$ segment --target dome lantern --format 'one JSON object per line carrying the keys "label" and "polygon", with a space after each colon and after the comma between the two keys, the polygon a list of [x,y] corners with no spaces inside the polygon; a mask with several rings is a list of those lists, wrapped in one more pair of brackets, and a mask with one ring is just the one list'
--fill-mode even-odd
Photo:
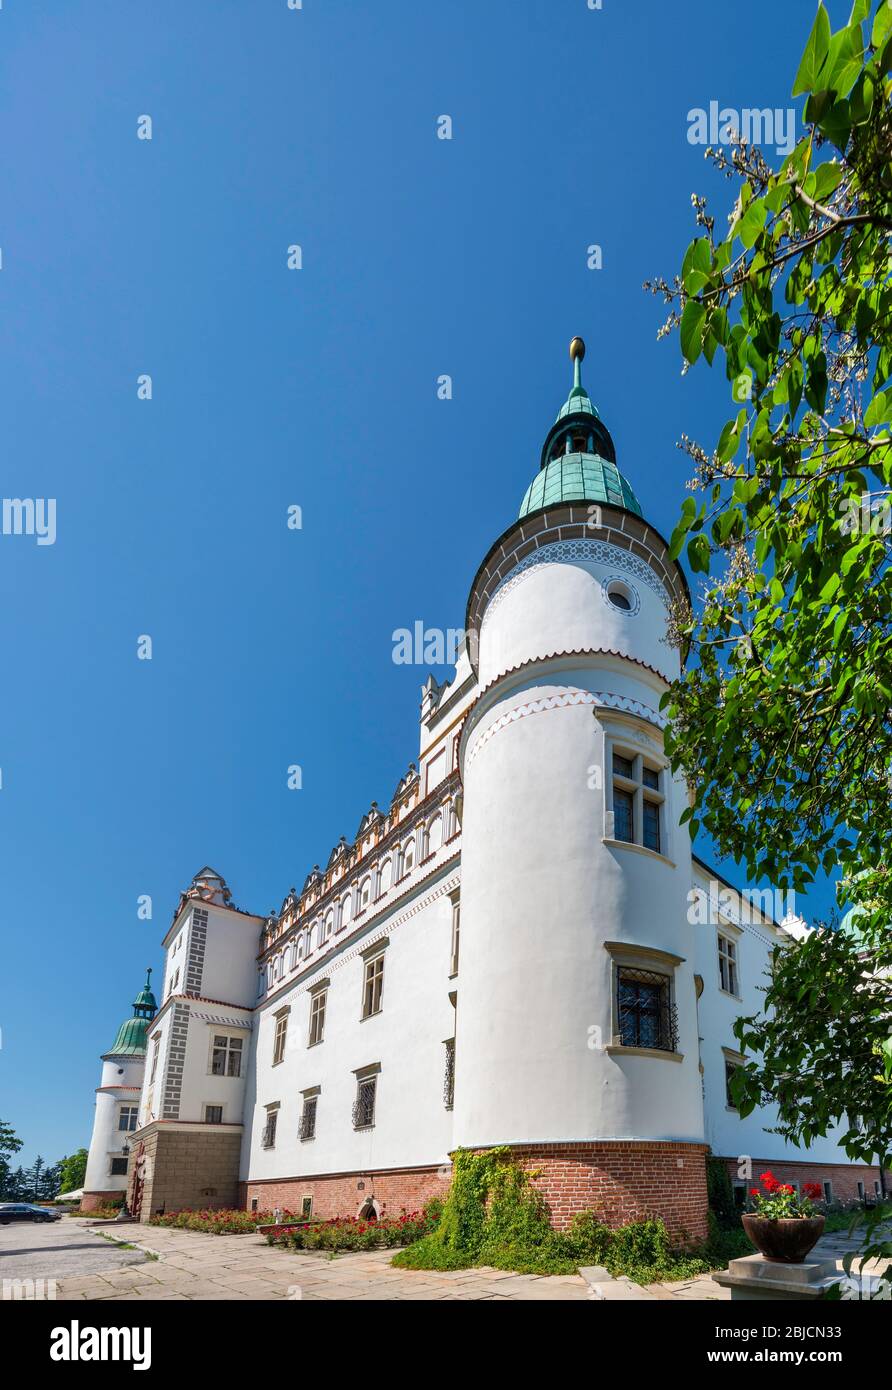
{"label": "dome lantern", "polygon": [[570,356],[573,363],[573,384],[568,396],[546,438],[542,451],[539,472],[528,488],[519,511],[519,520],[550,505],[571,502],[589,502],[613,506],[642,516],[641,508],[634,493],[617,468],[615,445],[581,381],[581,364],[586,352],[584,340],[577,335],[570,343]]}

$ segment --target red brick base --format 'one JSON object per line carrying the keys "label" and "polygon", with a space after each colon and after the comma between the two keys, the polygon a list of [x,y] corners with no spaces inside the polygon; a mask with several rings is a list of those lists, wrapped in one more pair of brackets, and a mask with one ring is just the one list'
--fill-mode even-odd
{"label": "red brick base", "polygon": [[81,1199],[79,1210],[85,1212],[91,1212],[109,1205],[120,1205],[126,1194],[120,1188],[111,1191],[97,1192],[84,1192]]}
{"label": "red brick base", "polygon": [[[514,1146],[511,1153],[530,1171],[548,1203],[555,1228],[566,1227],[576,1212],[594,1208],[612,1228],[647,1216],[661,1216],[674,1239],[698,1241],[707,1235],[706,1145],[689,1143],[582,1142],[574,1144]],[[362,1174],[313,1175],[308,1177],[246,1182],[240,1186],[245,1207],[263,1211],[286,1210],[300,1214],[304,1198],[312,1198],[312,1215],[323,1218],[358,1215],[367,1201],[374,1200],[378,1215],[398,1216],[401,1210],[417,1210],[433,1197],[446,1197],[449,1185],[449,1170],[414,1168]]]}
{"label": "red brick base", "polygon": [[[769,1169],[780,1182],[797,1183],[801,1187],[804,1182],[832,1182],[832,1201],[847,1204],[859,1201],[858,1182],[863,1183],[864,1195],[871,1198],[875,1196],[874,1182],[880,1180],[880,1169],[876,1166],[811,1162],[791,1162],[783,1160],[750,1159],[746,1177],[738,1174],[739,1159],[722,1156],[734,1184],[745,1182],[746,1188],[760,1186],[759,1179],[761,1173]],[[886,1193],[892,1192],[892,1182],[887,1171],[886,1178]]]}
{"label": "red brick base", "polygon": [[357,1216],[369,1200],[374,1202],[377,1215],[398,1216],[402,1210],[411,1211],[419,1210],[433,1197],[444,1199],[449,1190],[450,1176],[448,1169],[432,1167],[383,1170],[379,1172],[349,1173],[255,1181],[240,1184],[240,1196],[245,1208],[263,1211],[286,1210],[300,1214],[304,1198],[312,1198],[312,1215],[324,1219],[337,1216]]}
{"label": "red brick base", "polygon": [[707,1236],[706,1145],[680,1142],[649,1142],[603,1141],[514,1147],[513,1153],[527,1169],[538,1174],[533,1180],[548,1202],[554,1227],[566,1227],[578,1211],[595,1210],[607,1225],[615,1227],[646,1217],[661,1217],[674,1240],[698,1242]]}

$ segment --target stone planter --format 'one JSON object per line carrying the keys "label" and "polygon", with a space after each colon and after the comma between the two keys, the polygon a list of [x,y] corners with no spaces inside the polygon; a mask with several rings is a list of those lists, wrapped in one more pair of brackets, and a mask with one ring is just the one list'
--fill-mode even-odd
{"label": "stone planter", "polygon": [[772,1263],[791,1264],[803,1262],[822,1234],[825,1226],[825,1217],[821,1215],[807,1218],[766,1218],[753,1213],[742,1214],[742,1223],[747,1236],[765,1258]]}

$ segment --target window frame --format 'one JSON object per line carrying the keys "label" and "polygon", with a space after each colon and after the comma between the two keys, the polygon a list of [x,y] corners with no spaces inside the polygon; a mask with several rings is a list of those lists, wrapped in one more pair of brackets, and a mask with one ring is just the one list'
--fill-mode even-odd
{"label": "window frame", "polygon": [[[325,1039],[325,1029],[327,1010],[328,982],[319,984],[310,990],[310,1000],[307,1047],[319,1046]],[[318,1031],[318,1035],[314,1037],[314,1031]],[[318,1021],[318,1030],[315,1029]]]}
{"label": "window frame", "polygon": [[285,1053],[287,1044],[288,1024],[290,1012],[290,1005],[274,1013],[274,1028],[272,1066],[278,1066],[285,1060]]}
{"label": "window frame", "polygon": [[[632,943],[610,941],[603,943],[610,958],[611,982],[611,1035],[605,1049],[607,1054],[645,1056],[678,1062],[684,1061],[684,1054],[679,1051],[680,1043],[676,996],[677,968],[684,963],[684,958],[658,948]],[[667,1029],[664,1040],[673,1046],[634,1044],[623,1041],[623,1008],[620,998],[620,988],[623,972],[633,975],[656,977],[641,982],[666,984],[666,1002],[661,1005],[660,1026]]]}
{"label": "window frame", "polygon": [[[122,1133],[133,1133],[138,1127],[138,1120],[139,1104],[130,1102],[120,1103],[118,1109],[118,1119],[117,1132]],[[124,1124],[122,1123],[125,1113],[128,1115],[128,1123]],[[129,1123],[131,1118],[134,1123]]]}
{"label": "window frame", "polygon": [[[370,1068],[364,1068],[354,1074],[356,1078],[356,1087],[352,1113],[353,1127],[355,1131],[371,1129],[375,1127],[378,1095],[377,1084],[380,1073],[380,1064]],[[363,1119],[363,1111],[361,1106],[364,1087],[371,1087],[371,1103],[368,1109],[369,1119]]]}
{"label": "window frame", "polygon": [[265,1122],[261,1134],[261,1148],[265,1150],[274,1150],[276,1146],[277,1129],[280,1106],[280,1102],[276,1102],[265,1105]]}
{"label": "window frame", "polygon": [[386,945],[380,948],[376,947],[363,955],[363,977],[360,1022],[383,1012],[383,988],[385,968],[384,964]]}
{"label": "window frame", "polygon": [[[604,838],[620,845],[629,845],[667,859],[669,843],[668,800],[667,788],[668,766],[655,752],[645,751],[630,740],[624,740],[621,734],[608,734],[605,739],[605,766],[610,770],[605,778],[605,826],[610,832]],[[629,811],[630,836],[620,834],[617,796],[622,798]],[[647,842],[648,824],[645,806],[654,808],[656,815],[656,844]],[[645,771],[656,777],[656,788],[645,780]],[[631,768],[628,772],[615,765],[617,759]]]}
{"label": "window frame", "polygon": [[[209,1064],[208,1074],[227,1079],[241,1079],[245,1036],[234,1033],[222,1033],[215,1030],[212,1025],[210,1037]],[[214,1068],[214,1054],[221,1051],[224,1056],[224,1069],[219,1071]],[[234,1072],[231,1067],[233,1056],[238,1058],[238,1067]],[[218,1045],[217,1039],[224,1038],[224,1045]],[[236,1043],[237,1047],[232,1047],[232,1043]]]}
{"label": "window frame", "polygon": [[[740,964],[738,947],[739,933],[732,931],[723,921],[716,929],[716,941],[719,989],[721,993],[736,999],[740,999]],[[727,987],[722,976],[726,974],[729,984],[733,984],[735,988]],[[730,953],[722,947],[730,947]]]}

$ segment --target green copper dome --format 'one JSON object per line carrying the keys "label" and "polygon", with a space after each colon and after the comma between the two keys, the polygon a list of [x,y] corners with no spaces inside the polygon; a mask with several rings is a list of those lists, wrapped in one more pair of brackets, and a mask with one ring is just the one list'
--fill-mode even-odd
{"label": "green copper dome", "polygon": [[519,519],[543,507],[560,503],[582,501],[619,507],[641,516],[641,508],[632,490],[615,465],[599,456],[582,453],[570,453],[550,461],[541,469],[528,488],[519,511]]}
{"label": "green copper dome", "polygon": [[144,1055],[147,1047],[147,1030],[157,1010],[157,1002],[150,988],[151,969],[149,968],[144,986],[135,999],[133,1006],[134,1014],[122,1023],[108,1055]]}
{"label": "green copper dome", "polygon": [[518,515],[519,520],[543,507],[569,502],[587,502],[617,507],[641,516],[641,507],[632,489],[617,468],[614,444],[608,431],[581,382],[581,361],[585,354],[585,346],[580,338],[574,338],[570,346],[570,355],[574,362],[574,382],[566,401],[560,410],[543,446],[540,470],[526,491]]}

